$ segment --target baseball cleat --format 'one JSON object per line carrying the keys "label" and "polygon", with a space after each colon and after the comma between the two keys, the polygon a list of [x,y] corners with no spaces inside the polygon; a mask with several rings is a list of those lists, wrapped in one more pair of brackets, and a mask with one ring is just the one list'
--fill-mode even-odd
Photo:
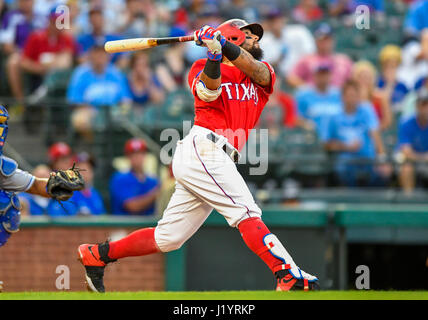
{"label": "baseball cleat", "polygon": [[107,255],[109,247],[108,241],[104,243],[92,245],[93,244],[83,244],[78,247],[78,259],[82,264],[85,268],[86,273],[85,274],[87,286],[88,291],[103,293],[105,292],[105,289],[103,281],[105,267],[107,263],[117,261],[110,259]]}
{"label": "baseball cleat", "polygon": [[276,291],[296,291],[300,290],[307,291],[315,291],[320,290],[319,282],[318,279],[313,280],[309,280],[305,278],[299,279],[294,277],[291,273],[286,270],[283,270],[276,273],[277,278],[277,282]]}

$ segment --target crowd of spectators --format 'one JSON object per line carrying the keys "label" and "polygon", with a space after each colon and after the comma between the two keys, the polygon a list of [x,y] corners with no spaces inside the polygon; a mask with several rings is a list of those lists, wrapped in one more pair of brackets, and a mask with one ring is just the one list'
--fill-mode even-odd
{"label": "crowd of spectators", "polygon": [[[368,186],[387,186],[395,174],[399,183],[408,193],[414,189],[417,178],[427,176],[421,173],[427,166],[428,142],[428,126],[426,120],[426,100],[424,94],[428,87],[428,0],[297,0],[292,2],[273,0],[264,1],[246,0],[85,0],[0,0],[0,48],[4,61],[10,95],[16,98],[10,108],[25,109],[26,97],[41,87],[56,74],[61,73],[68,77],[65,99],[73,109],[70,120],[75,130],[90,142],[94,123],[100,121],[99,110],[105,105],[125,113],[144,113],[148,106],[162,106],[173,92],[185,88],[187,73],[194,60],[206,57],[205,49],[190,42],[177,44],[144,52],[108,54],[102,48],[106,41],[132,37],[169,36],[186,35],[206,24],[216,27],[225,20],[236,17],[263,24],[265,32],[261,41],[264,57],[276,70],[278,80],[275,91],[261,116],[259,125],[269,128],[271,136],[277,136],[282,128],[300,128],[316,133],[326,152],[335,157],[334,169],[341,185],[354,186],[360,183],[360,177],[366,177],[364,184]],[[394,43],[385,45],[378,53],[377,61],[355,60],[337,48],[337,36],[328,19],[354,17],[357,7],[365,4],[376,18],[387,20],[386,8],[389,1],[407,8],[401,26],[403,36]],[[145,146],[135,141],[125,147],[125,153],[131,163],[132,173],[115,175],[111,180],[136,186],[125,195],[111,185],[113,214],[131,213],[149,214],[154,209],[149,205],[158,193],[159,180],[146,178],[140,170]],[[102,212],[104,208],[98,200],[98,195],[89,182],[87,190],[79,193],[72,208],[66,208],[69,213]],[[389,159],[382,134],[398,127],[393,159]],[[85,167],[90,182],[95,162],[89,155],[76,155],[80,165]],[[50,204],[40,199],[28,198],[27,205],[47,209]],[[38,166],[39,175],[47,174],[47,166]],[[65,210],[56,203],[52,203],[52,210]],[[89,196],[95,203],[86,204]],[[139,197],[144,190],[148,196]]]}

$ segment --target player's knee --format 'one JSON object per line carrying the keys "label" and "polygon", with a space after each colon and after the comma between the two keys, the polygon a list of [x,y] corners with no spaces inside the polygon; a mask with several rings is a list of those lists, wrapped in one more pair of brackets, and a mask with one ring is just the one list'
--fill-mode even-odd
{"label": "player's knee", "polygon": [[162,252],[168,252],[180,249],[185,242],[185,240],[182,235],[178,234],[168,234],[161,232],[155,232],[155,240],[157,245]]}

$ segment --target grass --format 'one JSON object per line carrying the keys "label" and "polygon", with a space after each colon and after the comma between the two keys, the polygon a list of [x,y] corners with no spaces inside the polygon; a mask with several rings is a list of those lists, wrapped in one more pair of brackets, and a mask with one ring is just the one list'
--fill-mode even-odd
{"label": "grass", "polygon": [[87,292],[28,292],[0,293],[0,300],[428,300],[428,291],[373,291],[331,291],[309,292],[286,292],[264,291],[219,291],[211,292],[207,291],[199,292],[142,292],[110,292],[103,294],[99,294]]}

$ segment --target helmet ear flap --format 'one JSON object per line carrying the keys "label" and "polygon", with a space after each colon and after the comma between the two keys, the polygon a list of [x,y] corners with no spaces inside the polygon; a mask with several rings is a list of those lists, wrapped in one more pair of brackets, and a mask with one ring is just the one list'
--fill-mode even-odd
{"label": "helmet ear flap", "polygon": [[232,23],[228,22],[221,24],[216,30],[220,31],[221,33],[228,41],[233,43],[239,46],[240,45],[245,41],[246,35],[245,33]]}

